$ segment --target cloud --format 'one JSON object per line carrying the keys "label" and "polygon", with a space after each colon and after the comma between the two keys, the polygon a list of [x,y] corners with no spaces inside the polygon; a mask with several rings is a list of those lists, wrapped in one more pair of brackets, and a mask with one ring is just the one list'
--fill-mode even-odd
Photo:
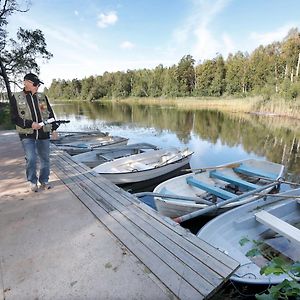
{"label": "cloud", "polygon": [[77,17],[79,14],[80,13],[76,10],[75,9],[74,13]]}
{"label": "cloud", "polygon": [[117,13],[114,11],[113,11],[106,13],[102,13],[98,15],[98,19],[97,24],[100,28],[105,28],[109,26],[109,25],[113,25],[117,22],[118,18]]}
{"label": "cloud", "polygon": [[121,43],[120,48],[125,49],[131,49],[135,47],[135,45],[129,41],[125,41]]}
{"label": "cloud", "polygon": [[294,24],[287,24],[285,25],[280,27],[271,32],[259,33],[255,32],[251,32],[249,38],[253,41],[258,45],[266,45],[276,41],[280,41],[284,39],[283,38],[287,36],[289,30],[293,27],[297,27],[300,25]]}
{"label": "cloud", "polygon": [[223,33],[220,38],[215,37],[211,29],[211,25],[216,18],[227,6],[232,0],[193,0],[192,3],[193,3],[189,17],[184,21],[184,25],[174,31],[173,35],[177,44],[180,45],[189,45],[189,49],[184,50],[198,59],[208,59],[216,56],[217,53],[222,53],[231,51],[233,47],[233,43],[230,37],[227,33]]}

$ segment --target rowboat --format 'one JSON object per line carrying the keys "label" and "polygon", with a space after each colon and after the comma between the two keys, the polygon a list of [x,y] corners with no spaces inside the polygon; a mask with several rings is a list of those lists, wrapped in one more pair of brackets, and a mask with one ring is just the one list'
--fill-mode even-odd
{"label": "rowboat", "polygon": [[123,137],[117,136],[111,136],[99,131],[94,132],[90,132],[84,133],[79,132],[71,133],[65,133],[61,134],[57,140],[51,140],[58,148],[65,151],[71,155],[74,155],[94,150],[100,148],[104,147],[108,148],[109,147],[119,145],[117,146],[123,145],[127,145],[128,139]]}
{"label": "rowboat", "polygon": [[[207,215],[214,216],[234,207],[247,203],[261,197],[261,193],[268,193],[274,186],[270,187],[270,181],[275,181],[283,176],[284,169],[283,165],[267,161],[252,159],[248,159],[219,166],[202,169],[197,172],[187,174],[172,178],[159,184],[153,191],[155,195],[154,200],[157,209],[160,214],[173,218],[184,216],[214,205],[218,205],[218,209],[208,210]],[[256,195],[259,190],[260,194]]]}
{"label": "rowboat", "polygon": [[[201,228],[197,235],[201,239],[229,255],[240,263],[240,267],[231,277],[232,281],[248,285],[255,284],[277,284],[281,282],[285,279],[291,279],[284,275],[260,275],[260,269],[268,263],[272,257],[281,257],[286,263],[292,263],[300,260],[300,189],[293,189],[279,194],[269,195],[247,204],[240,206],[214,218]],[[256,255],[252,257],[247,255],[247,252],[255,248],[251,240],[259,244],[258,248],[259,252],[255,251]]]}
{"label": "rowboat", "polygon": [[154,151],[150,151],[113,160],[113,161],[104,163],[92,169],[94,171],[100,174],[115,184],[122,184],[142,182],[148,180],[153,179],[174,171],[188,164],[193,152],[187,149],[183,150],[175,148],[171,148],[169,149],[162,149]]}
{"label": "rowboat", "polygon": [[66,143],[75,142],[79,140],[88,140],[100,137],[108,136],[108,133],[106,132],[102,132],[98,130],[94,131],[87,131],[83,132],[69,131],[57,131],[57,138],[55,139],[51,139],[51,142],[55,144],[62,144]]}
{"label": "rowboat", "polygon": [[146,151],[155,150],[159,149],[156,146],[148,143],[138,143],[134,144],[125,145],[117,146],[112,146],[108,148],[101,148],[86,152],[82,153],[72,156],[73,160],[84,164],[91,168],[93,168],[105,162],[111,161],[115,159],[145,152]]}

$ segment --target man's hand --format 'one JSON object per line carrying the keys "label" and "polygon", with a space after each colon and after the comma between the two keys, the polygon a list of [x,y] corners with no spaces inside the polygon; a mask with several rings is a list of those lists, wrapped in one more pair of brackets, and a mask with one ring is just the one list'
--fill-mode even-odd
{"label": "man's hand", "polygon": [[42,126],[38,124],[40,123],[34,122],[33,122],[31,127],[33,128],[31,129],[37,130],[41,128]]}

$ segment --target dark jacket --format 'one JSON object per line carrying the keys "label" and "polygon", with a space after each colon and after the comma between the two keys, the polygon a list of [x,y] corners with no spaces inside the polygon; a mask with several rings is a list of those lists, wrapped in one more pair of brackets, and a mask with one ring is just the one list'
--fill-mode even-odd
{"label": "dark jacket", "polygon": [[[11,100],[11,114],[12,122],[22,128],[31,128],[33,122],[39,123],[43,121],[40,111],[39,104],[37,97],[37,94],[33,95],[29,92],[24,92],[26,95],[26,100],[29,107],[31,113],[32,119],[23,119],[19,114],[17,103],[16,99],[14,95]],[[32,134],[19,134],[21,139],[25,138],[40,139],[50,139],[50,132],[44,132],[43,127],[38,130],[34,130]],[[47,108],[49,112],[49,118],[53,118],[55,117],[52,109],[47,97],[46,96]],[[52,131],[58,128],[58,124],[52,123]],[[31,97],[32,95],[33,103]]]}

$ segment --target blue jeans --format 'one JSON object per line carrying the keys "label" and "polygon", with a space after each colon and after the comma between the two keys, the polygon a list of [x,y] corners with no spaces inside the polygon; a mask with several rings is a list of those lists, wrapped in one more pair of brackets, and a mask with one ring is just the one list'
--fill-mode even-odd
{"label": "blue jeans", "polygon": [[[50,153],[50,140],[48,139],[37,140],[29,138],[24,138],[26,139],[22,139],[22,144],[25,152],[26,166],[26,172],[27,180],[35,184],[39,181],[41,183],[47,183],[49,179],[50,169],[50,159],[49,155]],[[39,158],[40,164],[40,168],[39,177],[37,177],[37,158]]]}

